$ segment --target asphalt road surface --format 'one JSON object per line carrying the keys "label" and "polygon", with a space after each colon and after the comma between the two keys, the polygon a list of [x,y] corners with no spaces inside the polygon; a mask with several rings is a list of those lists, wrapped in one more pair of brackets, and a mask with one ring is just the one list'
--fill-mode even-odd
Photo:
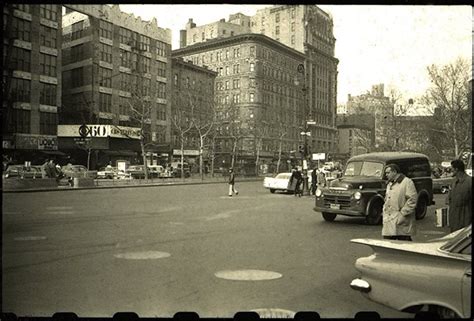
{"label": "asphalt road surface", "polygon": [[[350,239],[362,237],[380,238],[381,226],[366,226],[363,219],[339,217],[332,223],[325,222],[320,215],[312,210],[314,199],[310,197],[296,198],[292,195],[279,193],[272,194],[263,188],[261,182],[236,183],[240,195],[228,198],[226,184],[172,186],[3,194],[3,278],[2,286],[3,312],[12,312],[20,316],[50,316],[56,312],[73,312],[82,317],[108,317],[117,312],[132,311],[143,317],[170,317],[180,311],[195,311],[202,317],[233,317],[236,312],[256,310],[290,315],[298,311],[317,311],[322,318],[353,317],[358,311],[375,311],[385,318],[402,317],[413,318],[411,314],[402,313],[367,300],[348,286],[357,273],[353,265],[356,258],[371,254],[369,247],[350,243]],[[429,215],[418,224],[418,234],[414,240],[423,240],[444,235],[447,230],[434,227],[434,207],[430,207]],[[438,207],[443,204],[444,194],[436,197]]]}

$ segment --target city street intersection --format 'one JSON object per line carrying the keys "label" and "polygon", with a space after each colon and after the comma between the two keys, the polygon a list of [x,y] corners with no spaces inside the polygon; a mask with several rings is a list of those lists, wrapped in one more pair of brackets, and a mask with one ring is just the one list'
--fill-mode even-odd
{"label": "city street intersection", "polygon": [[[292,195],[279,193],[272,194],[263,188],[261,182],[237,182],[239,196],[227,197],[227,184],[190,185],[23,193],[3,193],[3,312],[12,312],[19,316],[50,316],[56,312],[73,312],[82,317],[108,317],[117,312],[132,311],[143,317],[170,317],[180,311],[194,311],[201,317],[232,317],[236,312],[263,309],[281,309],[289,312],[316,311],[324,318],[353,316],[360,311],[377,311],[383,318],[413,317],[367,300],[348,286],[357,273],[353,265],[356,258],[370,254],[370,248],[350,243],[350,238],[380,238],[381,226],[367,226],[362,218],[337,217],[333,223],[325,222],[319,213],[313,212],[314,197],[296,198]],[[442,236],[448,231],[435,227],[434,209],[444,204],[444,194],[434,196],[438,205],[430,207],[427,217],[418,223],[416,242]]]}

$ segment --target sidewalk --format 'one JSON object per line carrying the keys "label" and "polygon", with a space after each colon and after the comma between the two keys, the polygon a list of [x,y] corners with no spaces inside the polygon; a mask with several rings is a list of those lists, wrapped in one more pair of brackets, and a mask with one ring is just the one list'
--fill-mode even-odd
{"label": "sidewalk", "polygon": [[[62,182],[57,186],[41,186],[42,179],[36,179],[37,186],[31,186],[32,184],[24,188],[13,188],[5,185],[5,178],[3,181],[2,193],[9,193],[34,192],[57,191],[68,191],[92,189],[124,188],[137,187],[163,186],[186,185],[213,184],[227,184],[228,177],[219,176],[211,177],[209,175],[205,176],[203,180],[199,175],[195,176],[183,179],[179,178],[155,178],[146,180],[142,179],[94,179],[92,186],[78,186],[72,187]],[[236,177],[237,182],[252,181],[263,181],[263,177]]]}

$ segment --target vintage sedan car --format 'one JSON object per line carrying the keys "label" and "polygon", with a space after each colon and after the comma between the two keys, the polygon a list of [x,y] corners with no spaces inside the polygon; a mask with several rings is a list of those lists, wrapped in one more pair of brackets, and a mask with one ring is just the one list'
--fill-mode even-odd
{"label": "vintage sedan car", "polygon": [[10,165],[8,167],[3,174],[4,179],[5,178],[20,178],[24,179],[33,178],[42,178],[42,175],[41,166],[29,166],[27,167],[23,165]]}
{"label": "vintage sedan car", "polygon": [[295,192],[294,191],[294,186],[290,186],[289,182],[291,175],[292,174],[288,172],[278,173],[275,177],[265,177],[263,182],[263,186],[268,189],[269,189],[271,193],[275,193],[275,191]]}
{"label": "vintage sedan car", "polygon": [[428,311],[436,313],[442,318],[471,318],[471,281],[472,269],[471,260],[472,224],[444,237],[425,242],[416,242],[373,239],[354,239],[350,242],[371,246],[374,253],[367,257],[363,257],[356,260],[355,267],[362,274],[350,283],[351,288],[360,292],[369,299],[403,312],[414,313],[421,311]]}
{"label": "vintage sedan car", "polygon": [[117,170],[117,168],[116,167],[109,166],[100,168],[97,174],[97,178],[100,179],[112,179],[116,176]]}
{"label": "vintage sedan car", "polygon": [[135,179],[144,179],[145,177],[145,173],[144,166],[142,165],[132,165],[127,168],[126,173],[130,174],[131,177]]}

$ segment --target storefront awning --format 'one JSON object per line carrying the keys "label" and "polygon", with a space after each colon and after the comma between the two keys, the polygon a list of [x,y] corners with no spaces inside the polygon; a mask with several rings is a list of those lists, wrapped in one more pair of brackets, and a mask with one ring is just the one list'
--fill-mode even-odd
{"label": "storefront awning", "polygon": [[40,152],[48,155],[54,155],[65,156],[68,155],[60,151],[50,150],[40,150]]}
{"label": "storefront awning", "polygon": [[120,151],[112,150],[104,150],[100,152],[104,153],[105,155],[118,156],[136,156],[137,154],[138,153],[130,150],[118,150]]}

